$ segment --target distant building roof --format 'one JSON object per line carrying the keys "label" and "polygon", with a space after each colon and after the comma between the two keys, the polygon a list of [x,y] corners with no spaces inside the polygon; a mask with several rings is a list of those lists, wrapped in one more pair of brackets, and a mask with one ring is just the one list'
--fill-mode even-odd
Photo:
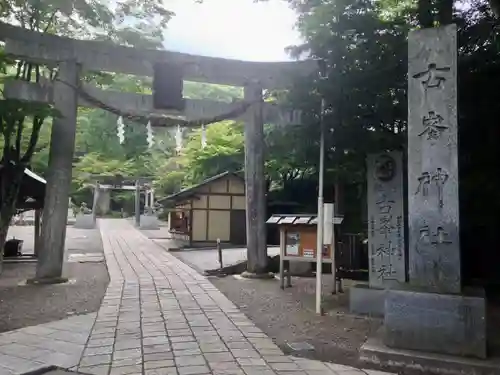
{"label": "distant building roof", "polygon": [[224,178],[229,176],[233,176],[243,181],[244,179],[239,172],[231,172],[227,171],[207,179],[200,183],[191,187],[187,188],[169,196],[158,201],[160,204],[164,204],[177,202],[182,201],[193,196],[197,194],[200,188],[216,181]]}
{"label": "distant building roof", "polygon": [[41,183],[46,184],[46,180],[40,176],[39,176],[30,170],[26,168],[25,167],[24,173],[33,179],[36,180]]}
{"label": "distant building roof", "polygon": [[[22,179],[16,204],[16,209],[21,210],[29,210],[33,209],[42,208],[45,196],[45,191],[46,181],[45,179],[26,168],[25,167],[24,174],[23,179]],[[0,181],[2,178],[2,169],[0,166]]]}

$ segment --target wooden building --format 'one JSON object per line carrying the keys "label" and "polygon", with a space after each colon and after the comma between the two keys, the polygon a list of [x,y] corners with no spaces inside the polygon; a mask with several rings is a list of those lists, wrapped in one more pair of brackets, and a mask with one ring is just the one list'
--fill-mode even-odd
{"label": "wooden building", "polygon": [[159,201],[169,212],[169,228],[173,238],[178,240],[183,246],[198,246],[213,245],[219,238],[222,243],[234,245],[246,245],[246,215],[245,207],[246,203],[244,178],[235,173],[225,172],[206,180],[199,184],[172,195]]}

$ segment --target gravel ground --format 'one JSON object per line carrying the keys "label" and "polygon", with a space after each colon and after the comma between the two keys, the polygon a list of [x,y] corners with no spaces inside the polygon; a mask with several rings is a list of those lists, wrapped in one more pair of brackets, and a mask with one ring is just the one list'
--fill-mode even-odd
{"label": "gravel ground", "polygon": [[[282,291],[279,287],[279,280],[256,280],[240,279],[230,276],[223,278],[211,278],[212,283],[245,313],[252,321],[278,344],[285,352],[299,356],[353,366],[360,366],[358,359],[358,350],[368,336],[375,332],[381,325],[381,320],[359,317],[348,313],[348,302],[347,293],[334,296],[327,294],[332,284],[331,275],[324,275],[324,306],[326,313],[323,317],[315,314],[315,279],[309,278],[292,278],[293,287]],[[307,342],[313,346],[314,350],[297,352],[290,349],[286,343]]]}
{"label": "gravel ground", "polygon": [[[66,238],[66,252],[70,261],[65,265],[64,274],[70,279],[68,283],[55,285],[26,285],[25,281],[35,275],[36,263],[5,263],[3,272],[0,278],[0,332],[7,331],[66,318],[71,315],[94,312],[99,308],[101,300],[104,295],[109,279],[103,256],[102,244],[99,230],[84,230],[68,227]],[[21,227],[12,227],[9,231],[9,238],[13,237],[24,240],[23,253],[29,253],[33,251],[33,227],[25,226]]]}

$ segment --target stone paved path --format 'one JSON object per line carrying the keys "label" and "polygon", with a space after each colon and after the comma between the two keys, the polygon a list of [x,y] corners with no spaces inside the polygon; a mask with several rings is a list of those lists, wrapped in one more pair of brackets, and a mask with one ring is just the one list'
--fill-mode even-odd
{"label": "stone paved path", "polygon": [[[287,356],[230,301],[204,277],[162,249],[133,228],[126,220],[100,220],[100,226],[106,259],[111,280],[80,360],[72,369],[91,374],[101,375],[119,375],[136,374],[159,375],[358,375],[364,374],[379,375],[383,373]],[[22,373],[12,365],[9,373]],[[86,338],[84,333],[79,339]]]}
{"label": "stone paved path", "polygon": [[45,324],[24,328],[0,334],[0,375],[20,374],[52,366],[67,368],[78,364],[96,317],[95,313],[70,318]]}

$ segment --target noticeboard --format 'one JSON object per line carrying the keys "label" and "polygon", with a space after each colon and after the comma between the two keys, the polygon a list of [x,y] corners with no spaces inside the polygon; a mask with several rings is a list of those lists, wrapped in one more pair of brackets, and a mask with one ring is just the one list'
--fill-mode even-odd
{"label": "noticeboard", "polygon": [[[277,225],[280,229],[280,251],[281,259],[286,260],[309,262],[315,262],[316,258],[317,234],[317,216],[310,214],[275,214],[266,221],[269,224]],[[333,204],[325,204],[325,220],[324,224],[322,258],[324,263],[333,263],[333,254],[331,241],[334,239],[333,226],[341,224],[343,220],[343,216],[334,216]]]}
{"label": "noticeboard", "polygon": [[299,256],[300,240],[300,233],[296,233],[292,232],[290,233],[286,233],[286,238],[285,255],[288,256]]}
{"label": "noticeboard", "polygon": [[[281,247],[284,260],[293,260],[314,262],[316,258],[316,250],[317,234],[315,225],[307,227],[303,226],[297,226],[293,228],[281,229],[284,233],[283,237],[284,243]],[[328,263],[332,263],[332,259],[331,245],[329,244],[323,246],[323,262]]]}

